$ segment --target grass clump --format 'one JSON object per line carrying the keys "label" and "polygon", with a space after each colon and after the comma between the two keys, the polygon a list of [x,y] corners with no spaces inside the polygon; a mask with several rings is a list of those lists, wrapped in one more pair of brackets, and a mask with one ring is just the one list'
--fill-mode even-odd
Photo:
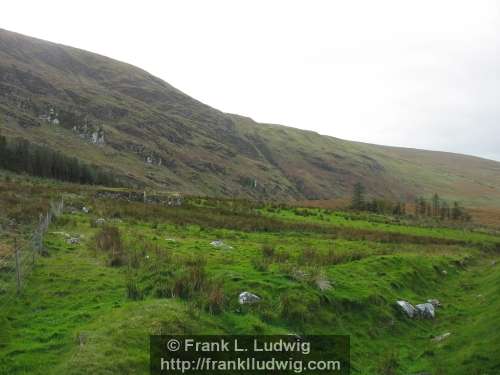
{"label": "grass clump", "polygon": [[106,226],[102,228],[95,234],[94,239],[96,249],[103,251],[107,253],[109,257],[108,264],[113,267],[117,267],[126,264],[126,258],[124,250],[123,243],[119,229],[116,227],[110,226]]}

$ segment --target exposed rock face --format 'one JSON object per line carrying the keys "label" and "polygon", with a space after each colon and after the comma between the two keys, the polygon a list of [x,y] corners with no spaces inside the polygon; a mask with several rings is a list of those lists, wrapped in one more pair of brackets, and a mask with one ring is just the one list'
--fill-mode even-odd
{"label": "exposed rock face", "polygon": [[72,129],[79,137],[92,144],[97,145],[105,145],[105,135],[104,130],[101,126],[97,126],[92,124],[85,120],[84,124],[74,125]]}
{"label": "exposed rock face", "polygon": [[58,115],[54,108],[50,108],[49,113],[47,114],[43,114],[38,116],[39,120],[41,120],[41,122],[44,122],[55,125],[59,125],[60,123],[60,119],[59,121]]}
{"label": "exposed rock face", "polygon": [[105,144],[104,136],[104,132],[101,128],[100,130],[92,132],[90,140],[91,143],[97,145],[101,145]]}
{"label": "exposed rock face", "polygon": [[245,291],[245,292],[240,293],[239,298],[239,303],[242,304],[253,304],[258,302],[262,299],[256,295],[252,293],[248,292]]}
{"label": "exposed rock face", "polygon": [[417,315],[417,311],[413,305],[408,302],[403,300],[400,300],[396,302],[397,304],[404,313],[410,318],[412,318],[416,316]]}
{"label": "exposed rock face", "polygon": [[419,304],[415,306],[420,316],[424,318],[430,319],[434,319],[435,317],[435,309],[432,303],[425,303],[423,304]]}

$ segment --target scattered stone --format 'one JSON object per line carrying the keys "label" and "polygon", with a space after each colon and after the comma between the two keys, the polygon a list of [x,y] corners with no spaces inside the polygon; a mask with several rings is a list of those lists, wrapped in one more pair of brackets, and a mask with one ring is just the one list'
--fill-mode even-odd
{"label": "scattered stone", "polygon": [[446,270],[442,270],[442,274],[445,275],[449,274],[448,273]]}
{"label": "scattered stone", "polygon": [[209,244],[217,248],[226,249],[232,249],[232,246],[230,246],[226,244],[221,240],[214,240]]}
{"label": "scattered stone", "polygon": [[68,239],[67,240],[66,242],[71,245],[79,244],[80,243],[80,239],[76,237],[72,237]]}
{"label": "scattered stone", "polygon": [[396,302],[396,303],[405,314],[410,318],[412,318],[416,316],[417,315],[417,311],[413,305],[408,302],[403,300],[400,300]]}
{"label": "scattered stone", "polygon": [[496,260],[492,260],[491,262],[491,266],[495,266],[497,263],[497,261]]}
{"label": "scattered stone", "polygon": [[252,293],[248,292],[245,291],[245,292],[240,293],[239,298],[239,303],[242,304],[253,304],[258,302],[262,299],[260,297]]}
{"label": "scattered stone", "polygon": [[77,339],[79,343],[80,347],[82,347],[87,343],[88,339],[88,337],[86,333],[80,333],[77,335]]}
{"label": "scattered stone", "polygon": [[309,274],[302,270],[294,268],[290,274],[292,278],[298,281],[304,281],[309,275]]}
{"label": "scattered stone", "polygon": [[434,342],[439,342],[445,339],[451,335],[451,333],[449,332],[447,332],[443,334],[435,337],[431,340]]}
{"label": "scattered stone", "polygon": [[427,302],[428,303],[432,304],[434,307],[435,308],[440,307],[442,306],[439,300],[435,299],[428,299]]}
{"label": "scattered stone", "polygon": [[422,303],[424,304],[419,304],[415,306],[420,316],[424,318],[430,319],[434,319],[435,317],[435,309],[433,304],[429,303]]}
{"label": "scattered stone", "polygon": [[85,205],[82,209],[83,212],[85,213],[89,213],[90,212],[90,208],[87,208]]}
{"label": "scattered stone", "polygon": [[103,218],[98,218],[100,219],[97,219],[95,223],[97,224],[95,225],[101,226],[105,224],[106,222],[107,221]]}
{"label": "scattered stone", "polygon": [[322,291],[324,291],[332,289],[333,287],[330,281],[324,277],[318,277],[315,281],[318,288]]}

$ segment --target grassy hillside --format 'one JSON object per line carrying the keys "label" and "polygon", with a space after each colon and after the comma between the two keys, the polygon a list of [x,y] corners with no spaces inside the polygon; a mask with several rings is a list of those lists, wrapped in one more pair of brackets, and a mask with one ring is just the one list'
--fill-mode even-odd
{"label": "grassy hillside", "polygon": [[373,195],[412,200],[415,195],[429,195],[435,192],[450,199],[457,199],[474,206],[500,206],[500,163],[462,155],[359,144],[279,125],[259,124],[247,118],[223,113],[191,98],[159,79],[136,67],[88,52],[0,30],[0,123],[2,133],[10,138],[22,137],[111,170],[117,175],[126,177],[137,185],[144,185],[195,194],[231,197],[235,196],[278,200],[338,198],[350,193],[355,182],[362,181]]}
{"label": "grassy hillside", "polygon": [[[498,316],[500,279],[499,254],[500,236],[480,228],[431,227],[401,218],[317,209],[256,205],[252,202],[190,197],[183,206],[175,208],[158,205],[95,198],[95,190],[69,184],[55,184],[9,175],[1,181],[2,220],[15,214],[16,198],[27,211],[21,232],[28,236],[30,228],[49,199],[64,195],[67,211],[52,224],[45,238],[46,256],[36,258],[36,265],[24,281],[21,295],[17,296],[4,285],[0,284],[0,374],[148,374],[148,335],[152,333],[292,334],[347,334],[351,336],[351,355],[354,374],[497,374],[500,370]],[[396,308],[395,300],[404,299],[416,304],[433,298],[442,302],[435,320],[409,319]],[[238,302],[238,293],[249,290],[261,297],[260,303],[242,308]],[[120,242],[113,252],[102,241],[103,235]],[[3,227],[2,244],[11,244],[9,225]],[[215,248],[210,242],[223,240],[224,246]],[[434,338],[449,332],[449,336],[439,342]],[[104,226],[95,225],[98,218],[107,220]],[[78,243],[69,244],[68,237],[80,239]],[[81,210],[82,206],[90,208],[90,214]],[[3,263],[0,273],[7,271]]]}

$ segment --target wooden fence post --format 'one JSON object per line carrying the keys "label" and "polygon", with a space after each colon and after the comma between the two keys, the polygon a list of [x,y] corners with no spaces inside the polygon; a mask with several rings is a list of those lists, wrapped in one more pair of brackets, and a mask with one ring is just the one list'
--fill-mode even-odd
{"label": "wooden fence post", "polygon": [[15,239],[15,257],[16,269],[17,289],[17,293],[20,294],[21,290],[21,272],[20,255],[20,251],[17,244],[17,239]]}

